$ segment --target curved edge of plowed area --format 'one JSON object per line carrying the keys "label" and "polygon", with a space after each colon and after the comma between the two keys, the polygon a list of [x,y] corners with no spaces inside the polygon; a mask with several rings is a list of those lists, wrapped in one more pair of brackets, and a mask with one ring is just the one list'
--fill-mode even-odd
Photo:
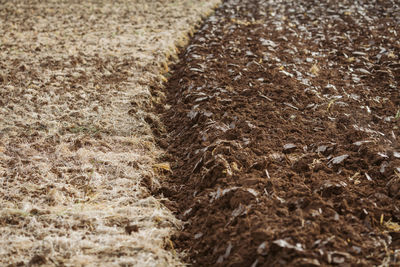
{"label": "curved edge of plowed area", "polygon": [[245,1],[227,0],[206,22],[180,57],[180,62],[173,67],[166,87],[159,89],[167,93],[167,103],[158,106],[166,131],[161,133],[160,144],[168,153],[165,157],[171,161],[172,173],[158,193],[170,199],[168,206],[177,213],[184,226],[183,232],[173,238],[177,248],[188,253],[186,260],[196,266],[383,266],[400,265],[400,89],[399,7],[392,1]]}
{"label": "curved edge of plowed area", "polygon": [[176,60],[177,48],[185,45],[196,26],[214,10],[220,0],[151,0],[90,0],[86,1],[70,0],[18,0],[14,1],[0,1],[0,266],[182,266],[181,256],[173,249],[170,237],[182,224],[150,191],[159,186],[161,174],[168,166],[156,162],[163,153],[157,146],[150,126],[159,120],[152,112],[152,103],[162,100],[162,94],[151,96],[150,85],[163,83],[170,62]]}

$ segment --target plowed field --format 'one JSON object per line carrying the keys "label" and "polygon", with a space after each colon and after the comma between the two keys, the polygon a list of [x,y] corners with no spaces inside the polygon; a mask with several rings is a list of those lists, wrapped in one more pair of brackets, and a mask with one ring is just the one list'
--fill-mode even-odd
{"label": "plowed field", "polygon": [[398,1],[246,1],[228,0],[206,22],[180,56],[181,62],[173,67],[166,87],[160,89],[167,93],[167,102],[157,106],[166,130],[153,125],[161,147],[167,151],[163,159],[171,162],[172,172],[158,193],[171,199],[165,203],[184,221],[184,230],[173,239],[179,249],[187,252],[186,260],[197,266],[320,266],[336,264],[342,266],[383,266],[398,265],[400,261],[400,63],[400,10]]}

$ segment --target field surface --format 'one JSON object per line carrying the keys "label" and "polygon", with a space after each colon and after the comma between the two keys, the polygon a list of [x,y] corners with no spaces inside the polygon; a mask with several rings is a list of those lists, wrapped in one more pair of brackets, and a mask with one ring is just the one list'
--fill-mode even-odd
{"label": "field surface", "polygon": [[398,1],[288,1],[228,0],[205,23],[180,57],[181,62],[172,69],[165,91],[168,95],[166,105],[157,105],[166,130],[157,132],[160,146],[168,152],[165,157],[171,161],[172,173],[159,191],[161,195],[170,198],[169,207],[178,214],[185,229],[172,239],[180,249],[188,252],[187,261],[199,266],[398,266],[400,262],[400,80],[400,9]]}
{"label": "field surface", "polygon": [[160,170],[167,169],[168,165],[156,163],[162,153],[155,145],[149,123],[158,120],[149,112],[153,102],[161,101],[163,95],[151,96],[150,85],[166,80],[160,73],[168,71],[167,62],[177,56],[177,46],[184,46],[200,19],[210,13],[218,1],[193,0],[155,1],[140,0],[98,1],[53,0],[38,1],[19,0],[15,1],[0,1],[0,266],[46,265],[51,266],[173,266],[182,265],[169,237],[181,224],[170,211],[149,193],[149,189],[157,188]]}
{"label": "field surface", "polygon": [[[295,1],[227,0],[200,26],[201,19],[209,15],[219,1],[167,0],[37,1],[0,1],[0,266],[182,266],[185,262],[194,266],[398,266],[400,262],[400,9],[398,1],[384,0]],[[188,45],[178,56],[178,49]]]}

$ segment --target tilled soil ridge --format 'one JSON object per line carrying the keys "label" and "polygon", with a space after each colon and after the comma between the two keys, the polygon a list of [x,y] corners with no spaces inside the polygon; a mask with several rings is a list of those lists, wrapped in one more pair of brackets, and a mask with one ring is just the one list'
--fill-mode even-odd
{"label": "tilled soil ridge", "polygon": [[400,78],[399,5],[394,1],[244,1],[228,0],[207,21],[181,56],[181,62],[174,67],[166,89],[169,101],[159,108],[168,132],[161,134],[160,145],[168,150],[173,172],[159,192],[174,201],[168,203],[184,222],[184,231],[173,240],[178,247],[188,253],[187,260],[197,266],[316,266],[334,264],[345,266],[397,265],[400,261],[400,118]]}
{"label": "tilled soil ridge", "polygon": [[160,170],[167,167],[155,163],[161,152],[155,145],[155,140],[148,122],[158,120],[151,112],[152,101],[160,101],[163,95],[151,96],[149,85],[166,79],[160,73],[167,72],[168,62],[176,57],[177,46],[184,46],[197,23],[213,10],[218,1],[179,0],[173,1],[121,0],[65,1],[31,1],[19,0],[15,1],[0,1],[0,266],[29,266],[33,265],[64,266],[174,266],[183,265],[168,238],[180,223],[169,210],[150,194],[148,188],[157,188]]}

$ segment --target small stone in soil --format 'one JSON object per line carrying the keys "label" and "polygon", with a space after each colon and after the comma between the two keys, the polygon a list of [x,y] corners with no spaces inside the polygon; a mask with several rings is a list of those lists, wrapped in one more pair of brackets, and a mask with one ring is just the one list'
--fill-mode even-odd
{"label": "small stone in soil", "polygon": [[285,144],[283,147],[283,152],[286,153],[290,153],[294,151],[297,147],[295,144],[289,143],[290,144]]}

